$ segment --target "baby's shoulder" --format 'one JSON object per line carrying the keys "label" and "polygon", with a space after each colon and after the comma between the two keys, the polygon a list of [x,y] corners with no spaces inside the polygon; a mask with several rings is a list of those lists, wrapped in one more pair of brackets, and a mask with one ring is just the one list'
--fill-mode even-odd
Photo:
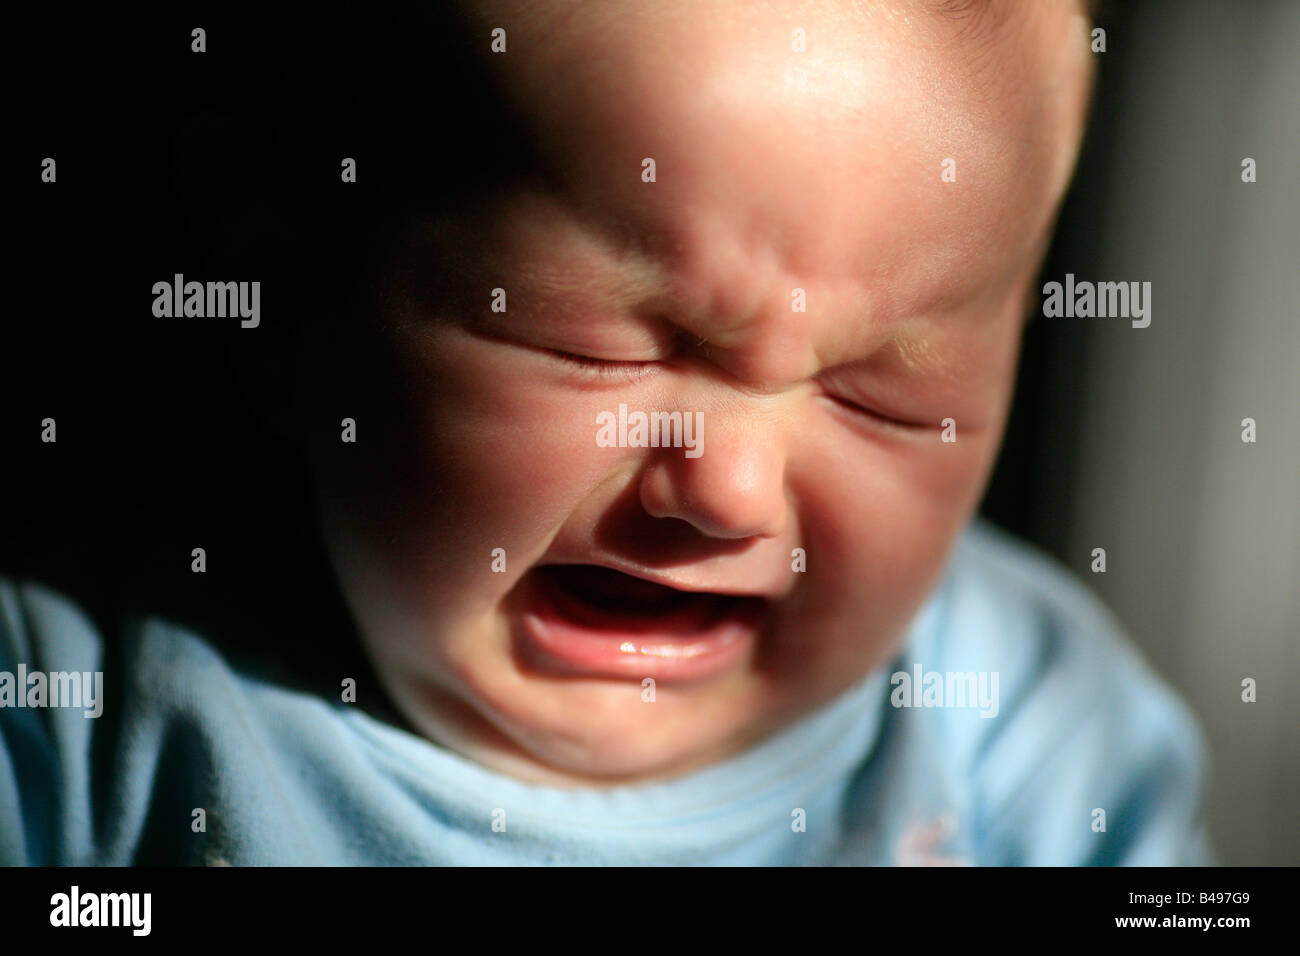
{"label": "baby's shoulder", "polygon": [[[1049,556],[980,520],[970,525],[955,548],[926,620],[908,647],[909,664],[946,674],[977,674],[992,693],[980,710],[943,708],[933,712],[943,727],[947,761],[971,781],[983,812],[987,858],[1014,861],[1166,862],[1205,859],[1195,820],[1204,783],[1206,756],[1202,732],[1187,705],[1153,670],[1103,603],[1071,572]],[[1127,833],[1143,835],[1130,845],[1119,839],[1093,840],[1094,830],[1075,826],[1099,808],[1125,808]]]}
{"label": "baby's shoulder", "polygon": [[0,662],[9,665],[21,662],[30,665],[52,661],[77,662],[99,662],[103,651],[103,642],[98,630],[87,614],[75,601],[43,583],[0,575]]}
{"label": "baby's shoulder", "polygon": [[1005,690],[1029,679],[1041,681],[1053,675],[1067,675],[1072,697],[1095,700],[1096,693],[1114,689],[1116,682],[1149,682],[1154,676],[1117,619],[1077,574],[1037,547],[1017,539],[981,518],[971,523],[955,545],[933,608],[931,625],[918,639],[918,650],[955,664],[983,662],[987,667],[1000,668]]}
{"label": "baby's shoulder", "polygon": [[107,626],[91,614],[77,598],[41,581],[0,575],[0,661],[24,664],[29,671],[100,671],[107,665],[114,669],[113,680],[129,684],[133,672],[147,674],[150,694],[160,699],[179,676],[196,670],[210,675],[215,671],[229,671],[218,649],[197,635],[160,618],[114,620],[114,626]]}
{"label": "baby's shoulder", "polygon": [[83,672],[104,679],[106,715],[115,719],[184,719],[196,726],[230,724],[234,715],[252,716],[252,723],[242,717],[237,722],[246,730],[256,725],[271,732],[283,730],[286,720],[321,720],[324,706],[316,696],[274,681],[258,659],[228,652],[223,644],[185,625],[154,614],[93,614],[74,596],[40,581],[0,575],[0,672],[22,664],[27,673]]}
{"label": "baby's shoulder", "polygon": [[956,546],[921,627],[917,628],[904,656],[910,665],[941,674],[978,675],[993,698],[979,713],[996,719],[972,718],[972,711],[946,708],[938,712],[949,726],[950,740],[970,767],[987,762],[1031,765],[1035,757],[1072,748],[1087,751],[1099,744],[1120,764],[1169,753],[1178,764],[1195,767],[1203,762],[1203,739],[1188,706],[1154,670],[1103,603],[1076,575],[1045,553],[978,519],[967,529]]}
{"label": "baby's shoulder", "polygon": [[[0,777],[0,864],[72,865],[199,862],[206,854],[267,862],[262,848],[277,846],[292,860],[315,860],[309,835],[286,850],[285,836],[270,832],[321,797],[306,781],[309,767],[344,757],[338,710],[321,698],[267,681],[194,631],[160,617],[92,613],[72,597],[46,584],[0,576],[0,766],[10,763],[16,773]],[[189,809],[184,811],[184,839],[175,832],[178,808],[202,808],[220,825],[207,840],[189,839]],[[25,813],[55,791],[61,795],[56,815]],[[163,785],[168,800],[154,799]]]}

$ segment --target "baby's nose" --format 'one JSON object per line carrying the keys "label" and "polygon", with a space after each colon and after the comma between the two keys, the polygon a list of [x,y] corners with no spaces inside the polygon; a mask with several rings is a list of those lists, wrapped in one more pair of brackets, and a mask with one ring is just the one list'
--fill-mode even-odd
{"label": "baby's nose", "polygon": [[656,448],[640,479],[640,500],[646,512],[655,517],[671,517],[686,521],[706,535],[719,538],[777,537],[784,529],[788,508],[784,487],[785,460],[778,441],[753,420],[739,416],[712,417],[703,415],[705,440],[698,457],[687,457],[680,448]]}

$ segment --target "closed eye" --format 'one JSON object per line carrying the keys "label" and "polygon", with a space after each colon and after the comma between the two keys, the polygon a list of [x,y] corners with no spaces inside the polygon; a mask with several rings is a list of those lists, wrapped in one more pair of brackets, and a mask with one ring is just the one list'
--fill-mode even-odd
{"label": "closed eye", "polygon": [[913,431],[929,427],[929,425],[901,418],[829,393],[823,393],[822,397],[829,401],[841,413],[852,416],[861,423],[891,430],[902,430]]}
{"label": "closed eye", "polygon": [[603,359],[555,349],[545,348],[545,352],[570,366],[575,366],[590,374],[608,378],[635,379],[657,371],[659,367],[657,363],[652,361],[632,361]]}
{"label": "closed eye", "polygon": [[475,328],[470,331],[477,337],[539,354],[571,370],[577,370],[593,379],[600,378],[610,380],[634,380],[659,371],[660,365],[655,361],[634,361],[603,359],[524,341],[500,333],[493,329]]}

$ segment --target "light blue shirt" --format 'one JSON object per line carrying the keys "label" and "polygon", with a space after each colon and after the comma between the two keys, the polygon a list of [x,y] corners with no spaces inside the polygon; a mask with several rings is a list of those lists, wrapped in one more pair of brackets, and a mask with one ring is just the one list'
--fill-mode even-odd
{"label": "light blue shirt", "polygon": [[[832,702],[739,756],[663,783],[574,791],[537,786],[491,771],[349,704],[270,684],[232,666],[201,636],[152,618],[127,635],[116,673],[106,673],[102,717],[89,719],[80,708],[0,707],[0,865],[231,864],[806,864],[1145,865],[1209,863],[1210,853],[1200,818],[1205,770],[1203,738],[1185,706],[1149,669],[1098,601],[1049,559],[977,520],[958,541],[939,586],[916,616],[900,654]],[[96,629],[72,602],[39,584],[0,578],[0,672],[102,671],[106,652]],[[996,709],[953,696],[965,674],[997,681]]]}

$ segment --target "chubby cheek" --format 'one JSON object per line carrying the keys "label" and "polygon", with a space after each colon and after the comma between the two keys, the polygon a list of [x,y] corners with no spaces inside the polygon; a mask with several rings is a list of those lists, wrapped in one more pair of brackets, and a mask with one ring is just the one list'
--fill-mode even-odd
{"label": "chubby cheek", "polygon": [[366,546],[383,568],[384,586],[408,613],[445,626],[483,613],[495,605],[546,548],[552,535],[583,498],[608,477],[612,461],[595,447],[595,412],[561,393],[530,383],[510,359],[462,337],[428,327],[403,332],[393,348],[394,389],[385,416],[389,428],[382,452],[360,477],[356,494],[380,517],[362,532]]}
{"label": "chubby cheek", "polygon": [[808,432],[797,454],[792,456],[787,475],[792,493],[798,503],[808,564],[807,578],[786,607],[780,639],[772,643],[769,663],[775,673],[800,674],[825,690],[839,680],[835,675],[857,675],[880,663],[897,648],[905,629],[936,580],[952,543],[977,504],[996,443],[996,434],[980,430],[959,431],[956,443],[942,443],[938,424],[932,434],[906,438],[849,434],[832,423]]}

